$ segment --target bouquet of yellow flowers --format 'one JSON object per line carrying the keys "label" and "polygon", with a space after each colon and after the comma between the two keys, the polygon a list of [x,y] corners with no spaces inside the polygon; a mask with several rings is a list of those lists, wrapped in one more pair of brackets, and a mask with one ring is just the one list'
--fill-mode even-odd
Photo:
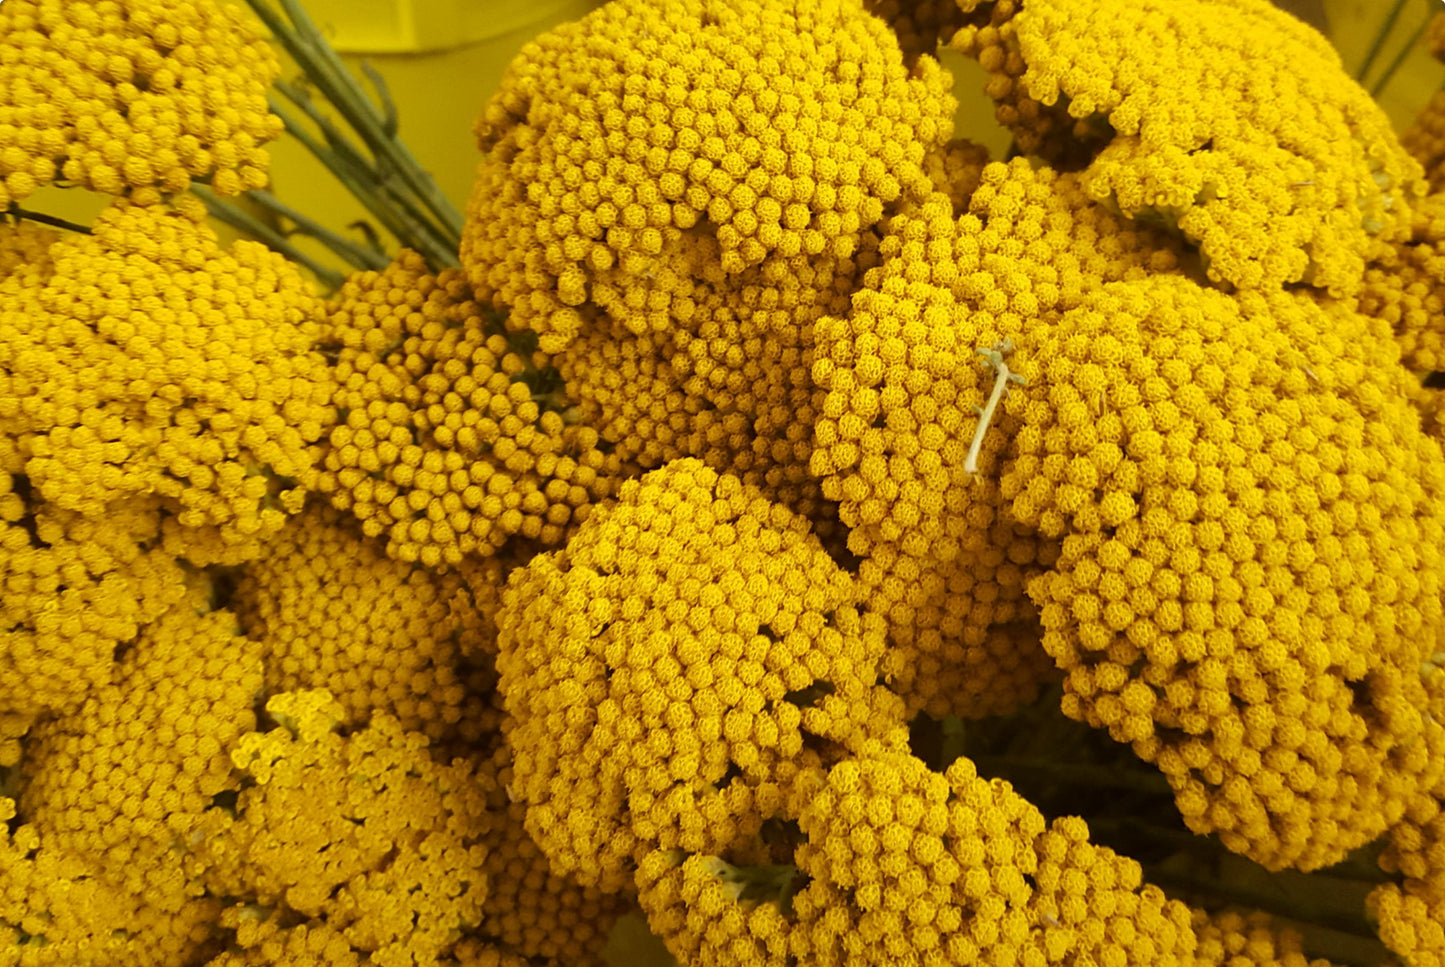
{"label": "bouquet of yellow flowers", "polygon": [[[477,118],[475,187],[458,207],[398,138],[397,110],[378,72],[366,92],[298,1],[4,0],[0,7],[0,731],[0,964],[18,967],[531,967],[674,962],[682,967],[1307,967],[1445,963],[1445,94],[1399,134],[1375,99],[1399,58],[1366,91],[1322,33],[1266,0],[615,0],[526,44]],[[268,141],[296,137],[368,210],[365,236],[334,230],[268,190]],[[1001,157],[957,131],[953,57],[970,58],[1011,144]],[[96,192],[104,207],[84,224],[37,210],[56,186]],[[1418,32],[1445,53],[1443,13]]]}

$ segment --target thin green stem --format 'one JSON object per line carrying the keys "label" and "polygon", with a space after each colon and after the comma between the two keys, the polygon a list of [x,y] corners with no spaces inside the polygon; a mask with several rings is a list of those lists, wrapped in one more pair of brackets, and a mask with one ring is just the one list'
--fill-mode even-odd
{"label": "thin green stem", "polygon": [[1025,774],[1040,775],[1057,781],[1061,784],[1124,790],[1154,795],[1169,796],[1172,792],[1167,781],[1161,774],[1141,771],[1126,771],[1118,769],[1007,755],[984,755],[970,757],[982,775],[1003,776]]}
{"label": "thin green stem", "polygon": [[90,228],[58,217],[21,208],[13,202],[3,213],[11,216],[18,220],[26,220],[69,231],[88,235],[93,233]]}
{"label": "thin green stem", "polygon": [[203,202],[213,217],[264,244],[271,249],[309,270],[327,289],[333,291],[343,285],[344,275],[320,264],[290,243],[285,236],[232,203],[220,198],[203,185],[193,184],[191,189]]}
{"label": "thin green stem", "polygon": [[405,191],[398,191],[394,183],[382,175],[375,165],[360,154],[341,130],[311,100],[305,92],[278,78],[273,86],[304,112],[325,138],[329,150],[318,143],[292,116],[273,101],[272,110],[282,117],[288,132],[301,141],[402,244],[421,253],[433,267],[438,269],[459,264],[456,254],[458,247],[453,241],[441,236],[429,215],[418,207]]}
{"label": "thin green stem", "polygon": [[364,95],[337,54],[297,0],[281,0],[281,5],[292,26],[288,27],[268,0],[246,0],[287,50],[365,143],[383,170],[394,171],[436,219],[444,236],[456,246],[460,243],[462,216],[404,144],[387,134],[387,120]]}
{"label": "thin green stem", "polygon": [[273,82],[273,86],[304,112],[321,133],[330,147],[350,163],[374,176],[371,163],[355,149],[342,131],[312,101],[308,93],[281,78]]}
{"label": "thin green stem", "polygon": [[1225,849],[1215,838],[1193,834],[1183,830],[1166,828],[1142,822],[1132,817],[1127,819],[1102,818],[1089,820],[1089,827],[1094,837],[1116,840],[1122,837],[1139,838],[1180,851],[1186,851],[1194,853],[1219,854]]}
{"label": "thin green stem", "polygon": [[1212,897],[1234,905],[1260,910],[1303,923],[1322,925],[1338,931],[1372,939],[1376,939],[1376,932],[1364,914],[1354,914],[1335,909],[1328,909],[1295,897],[1228,884],[1215,879],[1203,879],[1157,869],[1146,871],[1146,880],[1167,889],[1185,891],[1191,894]]}
{"label": "thin green stem", "polygon": [[395,196],[388,185],[377,180],[376,173],[324,116],[290,85],[278,81],[276,87],[314,120],[332,147],[318,141],[295,117],[272,97],[270,109],[281,118],[288,133],[301,142],[402,245],[418,251],[435,270],[459,264],[455,248],[437,238],[426,218],[413,215],[411,209],[401,210],[394,204]]}
{"label": "thin green stem", "polygon": [[362,61],[359,65],[362,72],[372,84],[382,111],[382,129],[388,138],[395,139],[399,132],[399,118],[397,109],[384,78],[368,61]]}
{"label": "thin green stem", "polygon": [[1408,0],[1397,0],[1385,18],[1380,29],[1374,38],[1361,64],[1356,73],[1356,80],[1362,83],[1380,52],[1389,35],[1392,31]]}
{"label": "thin green stem", "polygon": [[338,255],[360,269],[381,270],[391,262],[387,257],[335,233],[263,190],[254,190],[247,193],[247,197],[264,207],[292,221],[301,233],[317,239]]}
{"label": "thin green stem", "polygon": [[1406,42],[1370,89],[1371,97],[1378,98],[1398,70],[1420,41],[1426,30],[1429,22],[1427,17],[1412,33]]}

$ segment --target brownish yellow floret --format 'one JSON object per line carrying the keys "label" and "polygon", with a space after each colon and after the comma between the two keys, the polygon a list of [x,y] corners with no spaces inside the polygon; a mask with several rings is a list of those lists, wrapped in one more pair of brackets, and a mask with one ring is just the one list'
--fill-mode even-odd
{"label": "brownish yellow floret", "polygon": [[217,194],[229,196],[265,186],[269,156],[261,146],[281,134],[282,120],[268,111],[267,90],[279,71],[279,60],[257,26],[237,5],[211,0],[7,0],[0,12],[0,211],[51,183],[78,186],[109,195],[128,194],[145,204],[160,200],[160,192],[183,193],[193,181],[206,181]]}
{"label": "brownish yellow floret", "polygon": [[1199,246],[1211,281],[1241,288],[1266,288],[1299,281],[1345,295],[1358,288],[1372,237],[1394,238],[1408,230],[1410,209],[1424,190],[1419,167],[1401,148],[1386,115],[1343,69],[1338,55],[1323,36],[1264,0],[1088,0],[960,0],[976,21],[955,34],[953,45],[978,59],[990,76],[988,93],[1000,103],[999,119],[1013,130],[1022,149],[1068,160],[1091,197],[1107,201],[1131,217],[1162,220]]}
{"label": "brownish yellow floret", "polygon": [[620,463],[600,449],[596,430],[569,422],[557,408],[556,388],[546,386],[547,357],[519,355],[487,309],[477,303],[459,269],[431,276],[419,255],[406,251],[384,271],[355,274],[329,305],[328,343],[337,347],[335,404],[345,415],[330,436],[319,487],[337,506],[359,517],[368,536],[386,535],[388,553],[402,561],[456,567],[468,555],[493,555],[513,535],[555,545],[610,491]]}
{"label": "brownish yellow floret", "polygon": [[1415,379],[1403,369],[1387,325],[1299,294],[1226,296],[1176,276],[1107,286],[1061,319],[1034,345],[1035,375],[1012,399],[1023,420],[1001,480],[1011,517],[1063,542],[1058,562],[1027,589],[1041,610],[1046,650],[1066,675],[1063,711],[1126,742],[1167,776],[1187,824],[1270,867],[1325,867],[1386,830],[1445,767],[1445,728],[1425,714],[1420,669],[1442,631],[1441,584],[1445,463],[1438,444],[1423,434],[1412,402]]}
{"label": "brownish yellow floret", "polygon": [[0,797],[0,964],[4,967],[111,967],[120,963],[132,967],[190,967],[211,955],[219,947],[214,932],[220,905],[204,897],[164,908],[152,907],[102,873],[90,857],[58,849],[47,843],[33,824],[16,824],[15,801]]}
{"label": "brownish yellow floret", "polygon": [[1400,345],[1403,364],[1413,370],[1427,372],[1445,370],[1445,192],[1430,195],[1415,208],[1410,235],[1392,245],[1381,243],[1378,254],[1368,267],[1359,296],[1358,311],[1391,324]]}
{"label": "brownish yellow floret", "polygon": [[1138,864],[1090,843],[1083,820],[1064,818],[1049,827],[1041,814],[1005,782],[980,778],[969,759],[960,759],[941,775],[910,755],[874,748],[814,778],[779,808],[779,818],[796,819],[794,842],[774,848],[767,867],[710,856],[658,851],[644,857],[637,874],[641,903],[651,926],[682,963],[713,967],[807,963],[819,967],[909,963],[1006,965],[1047,963],[1195,967],[1189,909],[1142,882]]}
{"label": "brownish yellow floret", "polygon": [[213,815],[206,844],[211,892],[277,910],[285,918],[317,921],[374,964],[440,964],[462,931],[480,924],[487,887],[483,838],[493,824],[486,807],[486,786],[471,765],[461,758],[446,766],[433,762],[425,735],[404,730],[393,716],[377,711],[366,727],[338,734],[346,710],[323,689],[278,693],[267,700],[266,710],[283,725],[268,732],[245,734],[229,750],[233,765],[255,782],[236,799],[234,821]]}
{"label": "brownish yellow floret", "polygon": [[894,216],[880,245],[881,267],[870,272],[846,316],[826,318],[815,327],[814,381],[826,393],[815,422],[811,468],[850,529],[848,547],[863,559],[859,573],[871,607],[888,618],[893,647],[881,667],[912,710],[973,717],[1005,712],[1030,699],[1052,674],[1024,588],[1026,577],[1051,563],[1058,550],[1002,514],[995,467],[1017,420],[1001,414],[990,423],[970,467],[969,451],[996,377],[977,353],[1006,339],[1024,344],[1051,319],[1108,280],[1173,270],[1179,263],[1179,249],[1155,231],[1136,228],[1083,197],[1076,178],[1018,160],[984,166],[960,216],[945,194],[934,194],[917,209]]}
{"label": "brownish yellow floret", "polygon": [[902,744],[902,707],[874,685],[884,644],[882,619],[858,609],[855,583],[829,557],[803,518],[770,501],[757,489],[686,458],[622,485],[616,504],[602,505],[561,551],[539,556],[511,576],[500,617],[499,684],[511,719],[508,743],[514,754],[512,793],[527,805],[527,828],[558,872],[610,892],[625,889],[634,857],[656,848],[716,852],[751,836],[797,775],[867,735]]}
{"label": "brownish yellow floret", "polygon": [[496,681],[484,652],[494,650],[468,586],[456,572],[438,576],[420,566],[388,558],[380,542],[363,536],[356,521],[323,504],[313,504],[264,546],[260,556],[249,563],[236,586],[233,606],[247,635],[262,646],[268,689],[274,692],[326,687],[346,711],[344,727],[363,727],[377,710],[394,716],[405,730],[425,733],[434,744],[477,743],[498,725],[484,698]]}
{"label": "brownish yellow floret", "polygon": [[963,26],[965,18],[956,0],[864,0],[864,6],[869,12],[885,21],[898,39],[899,46],[910,62],[924,54],[932,55],[936,54],[941,41],[947,41],[959,27]]}
{"label": "brownish yellow floret", "polygon": [[[27,478],[0,471],[0,664],[0,711],[13,718],[5,736],[13,740],[18,732],[16,719],[28,720],[43,712],[72,713],[94,688],[111,683],[117,649],[132,641],[143,626],[168,609],[184,592],[182,572],[175,559],[160,546],[162,515],[149,501],[117,502],[96,520],[37,500]],[[19,748],[7,744],[0,752],[0,765],[14,765]]]}
{"label": "brownish yellow floret", "polygon": [[98,216],[93,235],[71,235],[50,247],[48,264],[22,266],[0,280],[0,417],[18,445],[23,470],[37,496],[60,508],[98,518],[118,499],[156,497],[175,520],[167,538],[174,550],[199,565],[242,559],[297,510],[316,479],[317,442],[333,420],[331,374],[315,346],[321,304],[295,267],[257,242],[241,240],[222,250],[198,200],[171,209],[143,208],[121,201]]}
{"label": "brownish yellow floret", "polygon": [[537,38],[513,63],[476,127],[483,160],[469,205],[461,258],[480,294],[510,308],[509,325],[538,332],[544,351],[559,352],[580,333],[593,306],[633,333],[667,331],[687,302],[691,279],[667,269],[700,237],[717,241],[720,270],[730,275],[773,258],[849,258],[858,248],[860,234],[883,217],[885,205],[928,190],[923,156],[948,137],[953,106],[948,77],[930,56],[907,69],[896,38],[856,0],[785,4],[764,0],[664,3],[653,0],[620,0]]}

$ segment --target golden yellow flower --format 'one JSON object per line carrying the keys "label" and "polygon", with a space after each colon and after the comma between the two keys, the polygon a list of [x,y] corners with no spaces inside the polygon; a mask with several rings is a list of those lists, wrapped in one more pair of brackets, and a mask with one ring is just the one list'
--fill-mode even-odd
{"label": "golden yellow flower", "polygon": [[279,71],[279,61],[256,24],[235,5],[209,0],[120,0],[8,0],[0,11],[0,211],[51,183],[74,185],[109,195],[131,194],[137,201],[156,202],[158,192],[183,193],[193,181],[206,181],[218,195],[232,195],[265,186],[269,157],[262,145],[280,135],[283,122],[269,111],[266,92]]}
{"label": "golden yellow flower", "polygon": [[527,806],[527,828],[559,872],[613,893],[627,887],[631,858],[655,848],[714,852],[757,832],[768,800],[780,796],[797,774],[868,734],[898,746],[905,741],[900,703],[874,686],[884,644],[882,619],[858,610],[855,584],[829,557],[805,521],[756,489],[686,458],[623,484],[615,504],[600,506],[562,551],[540,555],[511,576],[500,617],[499,685],[512,721],[507,739],[514,755],[513,791]]}
{"label": "golden yellow flower", "polygon": [[1265,0],[1149,0],[1145,2],[1033,0],[961,0],[960,6],[976,19],[956,33],[951,44],[978,59],[990,76],[987,92],[999,103],[999,119],[1013,130],[1021,148],[1080,168],[1084,190],[1134,218],[1163,220],[1198,245],[1211,281],[1240,288],[1266,288],[1299,281],[1343,295],[1357,289],[1372,236],[1393,239],[1408,229],[1410,208],[1424,192],[1419,166],[1401,149],[1385,114],[1344,70],[1338,55],[1323,36]]}
{"label": "golden yellow flower", "polygon": [[38,496],[59,508],[99,518],[115,500],[156,497],[174,518],[166,535],[174,551],[199,565],[242,559],[256,550],[258,537],[278,529],[316,483],[317,442],[335,417],[329,368],[316,350],[321,304],[295,267],[257,242],[241,240],[222,250],[196,199],[171,209],[118,202],[98,216],[93,235],[70,235],[50,247],[47,262],[23,264],[0,280],[0,410],[20,455],[11,472],[23,472]]}
{"label": "golden yellow flower", "polygon": [[356,273],[328,305],[330,321],[326,341],[337,352],[335,404],[346,416],[330,433],[318,486],[336,506],[355,514],[369,536],[386,535],[387,553],[401,561],[456,567],[470,554],[493,555],[514,534],[547,544],[560,543],[573,525],[585,519],[593,502],[611,493],[619,461],[598,449],[598,434],[592,427],[570,423],[560,414],[547,358],[538,354],[527,360],[515,350],[489,312],[473,299],[467,282],[457,269],[431,276],[419,255],[405,251],[385,271]]}

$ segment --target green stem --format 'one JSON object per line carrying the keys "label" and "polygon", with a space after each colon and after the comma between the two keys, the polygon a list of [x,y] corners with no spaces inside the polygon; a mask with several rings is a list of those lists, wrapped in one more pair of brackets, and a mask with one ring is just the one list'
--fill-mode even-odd
{"label": "green stem", "polygon": [[191,189],[203,202],[213,217],[263,243],[268,247],[309,270],[327,289],[333,291],[343,285],[344,275],[322,265],[292,245],[282,234],[237,206],[217,196],[207,188],[198,184],[193,184]]}
{"label": "green stem", "polygon": [[1334,909],[1329,909],[1289,896],[1230,885],[1214,879],[1201,879],[1191,876],[1154,869],[1146,871],[1146,880],[1167,889],[1184,891],[1191,894],[1216,898],[1230,904],[1259,910],[1302,923],[1321,925],[1337,931],[1376,940],[1376,931],[1365,916]]}
{"label": "green stem", "polygon": [[395,204],[396,197],[390,186],[379,180],[367,161],[358,154],[337,128],[300,93],[282,80],[274,85],[315,122],[328,143],[323,144],[304,128],[295,117],[273,98],[270,103],[271,110],[282,119],[287,131],[321,162],[403,246],[417,250],[435,270],[459,264],[455,248],[440,240],[425,217],[415,215],[412,205],[401,211]]}
{"label": "green stem", "polygon": [[25,220],[82,234],[93,234],[90,228],[58,217],[21,208],[13,202],[3,213],[11,216],[17,220]]}
{"label": "green stem", "polygon": [[254,190],[247,193],[247,197],[264,207],[294,222],[299,231],[320,241],[337,254],[359,269],[382,270],[391,262],[387,257],[341,236],[287,205],[265,190]]}
{"label": "green stem", "polygon": [[1428,26],[1429,17],[1416,28],[1407,40],[1405,44],[1397,53],[1380,77],[1369,90],[1372,97],[1378,98],[1398,70],[1422,38]]}
{"label": "green stem", "polygon": [[1165,778],[1157,773],[1126,771],[1108,767],[1100,767],[1005,755],[970,756],[981,775],[1006,777],[1010,775],[1027,774],[1040,775],[1068,785],[1116,789],[1153,795],[1172,796],[1172,791]]}
{"label": "green stem", "polygon": [[437,220],[447,239],[459,247],[462,227],[462,215],[440,190],[433,179],[401,142],[387,135],[387,121],[365,97],[344,64],[297,0],[280,0],[292,26],[288,27],[267,0],[246,0],[277,38],[366,144],[378,163],[394,171]]}
{"label": "green stem", "polygon": [[1132,818],[1126,819],[1101,818],[1088,821],[1090,829],[1096,838],[1105,838],[1111,841],[1137,837],[1162,846],[1167,846],[1179,852],[1218,854],[1225,850],[1216,838],[1193,834],[1183,830],[1166,828],[1142,822]]}
{"label": "green stem", "polygon": [[1388,36],[1392,31],[1408,0],[1396,0],[1392,8],[1385,18],[1356,74],[1356,80],[1362,83],[1380,52]]}

